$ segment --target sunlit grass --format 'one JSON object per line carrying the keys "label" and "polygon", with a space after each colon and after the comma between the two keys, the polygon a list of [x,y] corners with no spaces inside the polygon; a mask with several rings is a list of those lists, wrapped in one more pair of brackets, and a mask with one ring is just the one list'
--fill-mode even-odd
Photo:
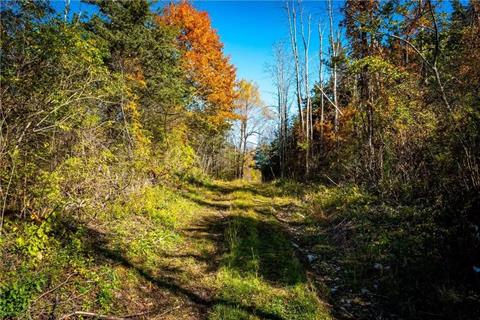
{"label": "sunlit grass", "polygon": [[245,308],[261,318],[265,315],[277,317],[283,319],[329,319],[330,317],[324,305],[319,301],[315,292],[308,284],[305,273],[301,264],[296,257],[292,246],[288,239],[283,235],[279,227],[274,220],[263,218],[252,210],[246,211],[237,210],[233,213],[225,234],[228,250],[223,259],[222,265],[217,275],[217,284],[219,288],[217,298],[224,303],[220,303],[215,306],[210,315],[210,319],[257,319],[250,314],[245,312]]}

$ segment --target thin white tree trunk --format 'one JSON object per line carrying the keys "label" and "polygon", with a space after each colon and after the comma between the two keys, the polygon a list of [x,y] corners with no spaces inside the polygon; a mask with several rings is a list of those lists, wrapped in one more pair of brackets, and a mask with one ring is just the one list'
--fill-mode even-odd
{"label": "thin white tree trunk", "polygon": [[[305,27],[303,19],[303,9],[300,14],[300,18],[301,34],[304,53],[304,65],[303,69],[304,91],[306,99],[305,114],[305,121],[306,119],[305,128],[306,129],[305,136],[306,147],[305,164],[305,172],[308,177],[310,169],[311,145],[312,131],[311,101],[309,91],[309,50],[311,30],[311,15],[308,19],[307,32],[307,36],[305,33]],[[300,6],[300,0],[299,3]]]}
{"label": "thin white tree trunk", "polygon": [[305,128],[304,115],[302,109],[302,97],[300,79],[300,69],[298,49],[297,40],[297,14],[295,9],[295,5],[293,5],[291,10],[287,1],[286,5],[288,17],[290,38],[292,49],[295,68],[296,92],[298,114],[300,122],[301,131],[303,135]]}
{"label": "thin white tree trunk", "polygon": [[330,27],[330,40],[331,50],[332,72],[332,80],[333,102],[336,107],[335,111],[334,122],[334,131],[337,132],[338,130],[338,125],[339,111],[338,107],[337,86],[337,57],[338,51],[336,47],[336,40],[334,36],[333,21],[333,15],[332,0],[328,0],[328,7]]}
{"label": "thin white tree trunk", "polygon": [[[319,85],[322,91],[323,91],[324,86],[323,67],[323,30],[321,30],[321,26],[319,22],[318,26],[319,40],[320,45],[319,50]],[[324,98],[323,94],[321,94],[320,99],[320,147],[321,145],[323,140],[324,114]]]}

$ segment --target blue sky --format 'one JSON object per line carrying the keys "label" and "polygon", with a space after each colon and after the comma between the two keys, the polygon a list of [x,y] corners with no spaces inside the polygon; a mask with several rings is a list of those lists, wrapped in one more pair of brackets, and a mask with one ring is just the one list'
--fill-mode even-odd
{"label": "blue sky", "polygon": [[[224,45],[224,52],[230,56],[232,63],[237,67],[237,77],[254,81],[259,85],[263,100],[269,105],[275,104],[274,91],[265,66],[272,59],[272,47],[275,42],[286,41],[288,46],[288,24],[284,0],[258,1],[216,1],[194,0],[193,4],[198,9],[209,13],[213,27],[217,30]],[[312,82],[318,80],[318,54],[319,44],[317,26],[320,21],[325,26],[326,35],[329,31],[328,22],[327,1],[315,1],[303,1],[305,15],[312,14],[312,30],[310,50],[310,75]],[[83,11],[87,13],[92,13],[92,6],[82,3],[78,0],[71,0],[71,12]],[[333,5],[335,21],[334,26],[338,25],[342,16],[340,12],[345,1],[334,0]],[[65,0],[55,0],[51,2],[57,11],[63,11]],[[328,47],[326,38],[324,40],[324,53]],[[158,7],[171,1],[159,1]],[[449,1],[447,0],[444,4],[448,12]]]}
{"label": "blue sky", "polygon": [[[209,13],[213,27],[217,30],[224,45],[225,53],[230,56],[232,63],[237,67],[237,77],[254,81],[259,85],[263,100],[270,105],[275,103],[271,81],[265,69],[272,56],[272,46],[279,41],[288,41],[288,24],[287,17],[284,7],[286,1],[279,0],[275,1],[193,1],[194,6],[198,9]],[[311,58],[311,69],[312,79],[316,80],[318,72],[318,49],[319,43],[317,29],[318,21],[322,20],[324,24],[328,24],[327,5],[326,1],[304,1],[305,13],[312,13]],[[78,0],[70,0],[71,12],[78,12],[82,11],[86,14],[92,13],[92,6],[82,3]],[[56,0],[52,2],[54,9],[60,12],[64,11],[65,0]],[[334,1],[334,10],[338,13],[344,1]],[[327,44],[323,43],[326,51]]]}
{"label": "blue sky", "polygon": [[[237,77],[255,81],[259,85],[264,101],[270,104],[274,104],[273,89],[269,76],[265,69],[272,56],[272,47],[275,42],[282,41],[288,41],[288,21],[284,7],[286,1],[193,1],[194,5],[201,10],[207,11],[210,15],[213,27],[217,30],[225,46],[224,49],[226,54],[230,55],[232,61],[237,68]],[[312,79],[316,81],[318,72],[318,50],[319,44],[317,26],[320,19],[324,24],[328,24],[328,17],[326,9],[327,1],[304,1],[305,14],[312,14],[312,29],[310,50]],[[343,1],[334,1],[334,9],[337,13],[343,5]],[[327,48],[326,39],[323,47]]]}

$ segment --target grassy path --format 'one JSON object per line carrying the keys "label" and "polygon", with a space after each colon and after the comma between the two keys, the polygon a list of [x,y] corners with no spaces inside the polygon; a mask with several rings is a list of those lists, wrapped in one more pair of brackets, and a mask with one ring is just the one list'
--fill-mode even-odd
{"label": "grassy path", "polygon": [[[342,301],[344,291],[339,290],[335,296],[337,266],[328,239],[322,236],[323,226],[316,221],[310,224],[307,202],[303,185],[250,184],[245,182],[216,182],[209,183],[200,182],[181,185],[177,190],[160,186],[149,186],[140,189],[128,198],[122,199],[90,221],[59,221],[57,228],[61,230],[50,251],[54,253],[39,271],[49,280],[41,291],[48,294],[38,294],[20,318],[27,319],[35,314],[38,319],[61,318],[75,311],[140,319],[207,319],[211,320],[246,319],[314,319],[357,318]],[[60,249],[62,242],[70,244],[64,250]],[[62,234],[68,234],[70,238],[66,239]]]}
{"label": "grassy path", "polygon": [[273,195],[259,185],[253,185],[218,182],[214,184],[202,185],[194,185],[182,190],[182,197],[197,205],[197,210],[178,231],[182,238],[181,243],[162,253],[153,266],[146,268],[140,268],[128,263],[123,264],[127,268],[136,268],[138,272],[149,285],[155,286],[163,300],[162,311],[147,318],[170,319],[330,319],[329,314],[325,305],[319,300],[314,288],[308,280],[307,274],[298,252],[287,237],[285,230],[273,215],[277,208],[295,205],[296,199],[285,196]]}
{"label": "grassy path", "polygon": [[[101,215],[82,232],[88,254],[91,258],[85,278],[97,278],[91,288],[83,289],[77,287],[63,288],[67,291],[90,290],[90,297],[84,300],[82,310],[119,316],[132,315],[139,319],[300,319],[331,319],[327,304],[322,301],[323,294],[311,282],[308,274],[306,257],[293,243],[288,230],[275,216],[280,211],[296,213],[300,200],[269,184],[248,184],[244,182],[216,182],[183,185],[177,191],[161,187],[148,188],[119,206],[119,210],[113,209],[104,216]],[[65,310],[78,309],[79,302]]]}

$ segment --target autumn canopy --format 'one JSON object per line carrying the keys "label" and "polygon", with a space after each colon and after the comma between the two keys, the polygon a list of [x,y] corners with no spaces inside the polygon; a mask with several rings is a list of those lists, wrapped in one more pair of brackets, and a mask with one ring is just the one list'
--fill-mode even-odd
{"label": "autumn canopy", "polygon": [[174,26],[180,29],[179,44],[184,52],[183,63],[188,75],[188,79],[195,89],[195,95],[202,101],[197,106],[208,113],[210,121],[214,124],[220,124],[226,120],[234,118],[233,109],[233,103],[235,96],[234,88],[236,76],[235,68],[223,52],[223,46],[218,35],[211,25],[210,19],[207,13],[198,11],[186,0],[178,4],[171,4],[165,7],[163,15],[157,18],[158,22]]}

